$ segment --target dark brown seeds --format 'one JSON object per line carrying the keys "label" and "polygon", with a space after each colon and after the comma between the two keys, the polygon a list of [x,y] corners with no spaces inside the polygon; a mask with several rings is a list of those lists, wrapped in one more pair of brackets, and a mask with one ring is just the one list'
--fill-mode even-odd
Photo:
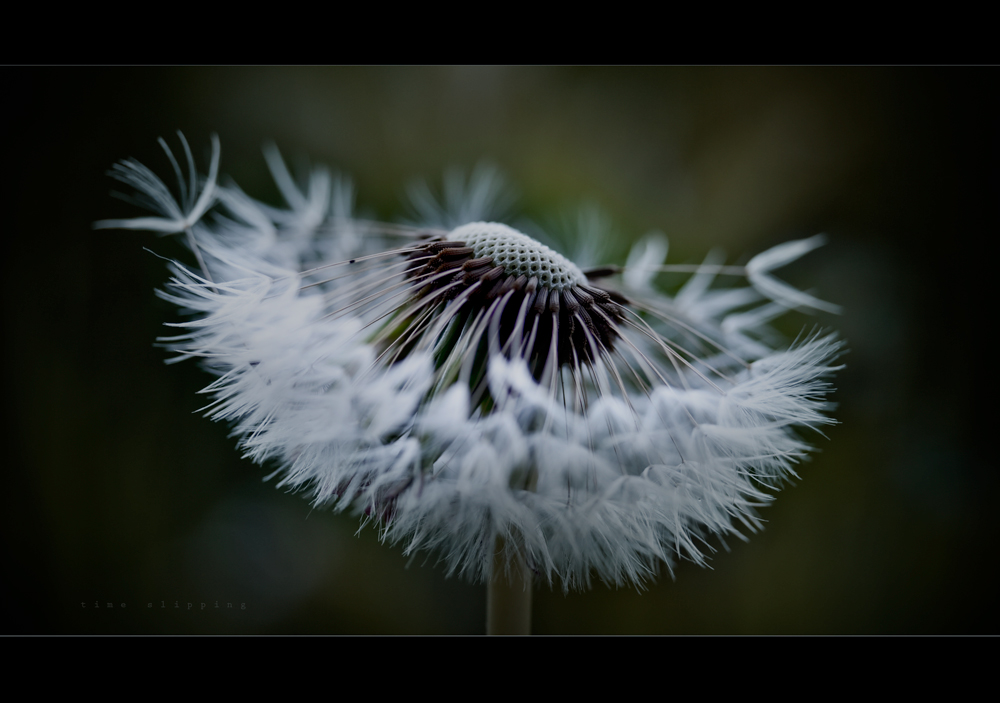
{"label": "dark brown seeds", "polygon": [[[461,305],[454,318],[464,325],[498,300],[503,302],[493,312],[501,318],[493,328],[498,330],[499,346],[525,358],[536,377],[542,373],[555,335],[557,362],[561,364],[591,363],[595,355],[611,352],[619,335],[617,327],[622,318],[620,307],[627,301],[621,296],[590,284],[557,291],[540,285],[536,277],[506,275],[503,266],[494,266],[491,257],[473,258],[474,250],[463,242],[429,242],[408,256],[412,261],[406,275],[417,284],[412,291],[415,300],[437,299],[440,305]],[[520,349],[509,343],[513,338],[520,339]],[[521,329],[517,330],[519,314],[524,313]],[[530,348],[524,348],[532,340]]]}

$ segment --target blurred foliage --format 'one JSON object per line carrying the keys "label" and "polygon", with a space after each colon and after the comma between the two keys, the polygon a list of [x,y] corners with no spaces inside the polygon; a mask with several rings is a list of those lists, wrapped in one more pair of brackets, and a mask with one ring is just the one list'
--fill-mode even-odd
{"label": "blurred foliage", "polygon": [[672,262],[696,261],[717,246],[737,263],[778,242],[826,231],[831,244],[781,272],[790,282],[846,307],[845,315],[791,319],[789,336],[805,324],[837,328],[848,341],[847,368],[837,378],[840,425],[814,440],[821,450],[763,514],[769,526],[746,543],[719,544],[709,570],[685,564],[639,591],[597,585],[586,594],[536,587],[534,617],[536,633],[996,633],[996,469],[977,443],[987,434],[980,365],[969,362],[980,336],[980,236],[995,232],[998,149],[995,115],[986,105],[996,69],[794,68],[305,67],[299,68],[0,68],[6,96],[7,172],[3,195],[13,213],[3,285],[6,335],[4,372],[10,454],[4,464],[2,633],[475,633],[484,631],[485,588],[446,578],[431,556],[407,560],[352,517],[318,510],[260,480],[268,471],[239,458],[226,428],[198,416],[208,377],[193,364],[164,366],[165,352],[152,344],[177,314],[152,294],[167,278],[163,257],[184,256],[178,243],[143,233],[91,230],[93,220],[137,215],[134,207],[107,197],[116,186],[104,173],[117,160],[132,156],[162,174],[168,166],[155,140],[183,129],[202,164],[211,131],[222,137],[222,170],[251,195],[279,202],[258,148],[272,138],[292,164],[326,163],[356,179],[359,210],[387,220],[404,215],[404,187],[417,177],[437,182],[446,167],[496,162],[519,192],[522,213],[540,224],[564,217],[580,204],[600,209],[613,225],[604,253],[620,262],[630,242],[654,228],[670,236]]}

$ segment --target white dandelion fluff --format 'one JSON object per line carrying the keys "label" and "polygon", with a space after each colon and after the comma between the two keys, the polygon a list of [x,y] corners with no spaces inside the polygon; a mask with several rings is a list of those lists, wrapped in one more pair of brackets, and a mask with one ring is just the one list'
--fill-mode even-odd
{"label": "white dandelion fluff", "polygon": [[[211,373],[209,417],[232,423],[246,456],[274,468],[277,485],[303,491],[318,505],[355,509],[380,525],[384,539],[439,555],[449,572],[489,581],[497,538],[539,577],[567,588],[588,586],[595,577],[610,584],[639,583],[682,557],[702,564],[712,550],[712,536],[742,535],[760,528],[758,512],[811,449],[803,435],[830,423],[829,381],[841,344],[834,334],[807,334],[785,349],[770,322],[791,308],[834,308],[770,275],[822,243],[818,238],[785,244],[752,258],[746,267],[726,267],[717,255],[694,267],[665,266],[666,240],[660,234],[638,244],[627,266],[583,270],[556,251],[504,223],[482,220],[504,193],[485,171],[466,189],[452,177],[448,189],[450,215],[419,188],[416,208],[433,220],[427,228],[361,222],[350,217],[351,186],[319,169],[300,191],[273,148],[267,158],[290,209],[277,211],[217,182],[219,144],[214,140],[209,178],[197,180],[187,144],[188,180],[177,169],[181,204],[147,168],[126,161],[111,173],[144,194],[162,217],[98,222],[98,226],[187,233],[201,270],[173,264],[173,279],[161,295],[192,315],[169,343],[179,359],[198,358]],[[673,298],[655,288],[656,273],[671,270],[693,274]],[[750,286],[713,288],[718,276],[747,280]]]}

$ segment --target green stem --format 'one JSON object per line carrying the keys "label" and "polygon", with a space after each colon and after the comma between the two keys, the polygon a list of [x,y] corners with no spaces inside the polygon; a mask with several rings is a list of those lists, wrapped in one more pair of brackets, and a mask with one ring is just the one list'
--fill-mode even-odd
{"label": "green stem", "polygon": [[487,589],[487,635],[531,635],[531,626],[532,575],[519,551],[513,550],[507,553],[505,542],[502,537],[498,536],[495,543],[492,576]]}

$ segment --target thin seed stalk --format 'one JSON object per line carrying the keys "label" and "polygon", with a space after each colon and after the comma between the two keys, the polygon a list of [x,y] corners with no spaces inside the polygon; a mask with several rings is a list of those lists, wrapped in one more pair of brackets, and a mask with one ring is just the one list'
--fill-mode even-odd
{"label": "thin seed stalk", "polygon": [[487,588],[487,635],[531,635],[532,572],[526,567],[523,556],[519,550],[511,550],[508,554],[504,538],[498,535],[495,542],[493,565],[493,572]]}

